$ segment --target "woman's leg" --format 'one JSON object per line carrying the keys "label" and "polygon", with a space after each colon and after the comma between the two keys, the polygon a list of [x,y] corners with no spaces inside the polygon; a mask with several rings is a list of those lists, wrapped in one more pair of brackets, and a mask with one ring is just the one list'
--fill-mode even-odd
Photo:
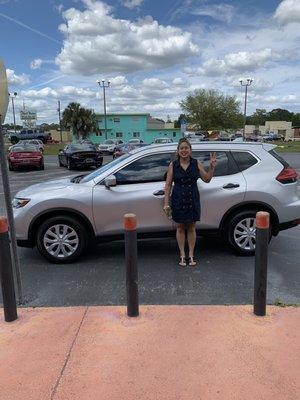
{"label": "woman's leg", "polygon": [[177,225],[176,236],[176,237],[178,245],[180,251],[180,255],[181,257],[185,257],[185,224],[178,223],[180,224]]}
{"label": "woman's leg", "polygon": [[189,251],[189,257],[193,257],[194,255],[194,251],[196,240],[196,236],[195,223],[190,223],[188,224],[187,225],[187,235]]}

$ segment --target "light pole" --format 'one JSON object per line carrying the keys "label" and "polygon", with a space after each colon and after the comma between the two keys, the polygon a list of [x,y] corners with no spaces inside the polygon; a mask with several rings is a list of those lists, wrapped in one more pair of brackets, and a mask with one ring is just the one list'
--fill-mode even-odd
{"label": "light pole", "polygon": [[107,140],[107,128],[106,111],[106,102],[105,89],[109,87],[110,86],[110,82],[108,79],[107,84],[105,84],[105,80],[103,78],[100,82],[100,80],[97,80],[98,85],[103,88],[103,92],[104,110],[104,114],[105,132],[105,140]]}
{"label": "light pole", "polygon": [[9,93],[10,98],[11,96],[12,102],[13,115],[14,125],[14,131],[16,134],[16,123],[15,114],[14,99],[16,98],[18,93],[16,92],[12,93],[14,94]]}
{"label": "light pole", "polygon": [[244,119],[243,136],[243,141],[245,141],[245,134],[246,116],[247,98],[247,92],[248,86],[250,86],[253,81],[253,79],[247,78],[246,82],[244,84],[244,82],[241,78],[240,82],[242,87],[243,85],[245,88],[245,92],[244,109]]}

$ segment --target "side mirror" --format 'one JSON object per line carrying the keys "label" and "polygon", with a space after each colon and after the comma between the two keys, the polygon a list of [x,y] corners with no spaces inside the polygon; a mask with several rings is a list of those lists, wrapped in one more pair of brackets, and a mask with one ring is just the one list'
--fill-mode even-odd
{"label": "side mirror", "polygon": [[107,177],[106,177],[104,181],[105,187],[108,188],[115,186],[116,186],[117,182],[116,184],[116,177],[115,175],[111,175]]}

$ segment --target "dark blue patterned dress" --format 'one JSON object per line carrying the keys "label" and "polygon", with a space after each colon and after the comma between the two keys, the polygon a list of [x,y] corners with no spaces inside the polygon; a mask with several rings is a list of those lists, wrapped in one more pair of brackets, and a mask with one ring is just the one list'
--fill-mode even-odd
{"label": "dark blue patterned dress", "polygon": [[197,181],[200,176],[197,161],[196,159],[191,158],[190,163],[186,171],[181,166],[179,160],[175,160],[173,163],[173,178],[174,184],[171,197],[172,219],[178,223],[191,223],[200,220],[200,198],[197,186]]}

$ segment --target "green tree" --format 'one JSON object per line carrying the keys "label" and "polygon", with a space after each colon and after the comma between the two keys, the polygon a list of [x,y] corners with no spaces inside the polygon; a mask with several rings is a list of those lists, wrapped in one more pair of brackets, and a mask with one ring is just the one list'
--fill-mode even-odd
{"label": "green tree", "polygon": [[181,126],[181,120],[184,119],[186,121],[188,121],[188,119],[186,115],[184,114],[180,114],[180,115],[177,120],[174,121],[174,128],[180,128]]}
{"label": "green tree", "polygon": [[264,125],[265,123],[265,121],[267,121],[269,117],[269,113],[265,110],[267,109],[256,109],[256,110],[252,115],[247,117],[246,122],[247,124],[254,125]]}
{"label": "green tree", "polygon": [[271,121],[292,121],[293,113],[289,112],[288,110],[277,108],[278,109],[273,109],[273,110],[269,112],[268,119]]}
{"label": "green tree", "polygon": [[295,126],[300,126],[300,113],[294,113],[292,119],[292,125]]}
{"label": "green tree", "polygon": [[76,102],[71,102],[65,109],[62,114],[62,125],[67,128],[71,128],[76,139],[80,138],[84,139],[88,137],[91,132],[95,132],[98,130],[98,126],[95,113],[91,109],[86,109]]}
{"label": "green tree", "polygon": [[240,112],[240,104],[236,97],[225,95],[218,91],[211,89],[212,90],[199,89],[188,95],[185,100],[181,101],[180,105],[182,109],[187,115],[189,121],[196,124],[200,125],[202,130],[239,128],[243,126],[243,116]]}

